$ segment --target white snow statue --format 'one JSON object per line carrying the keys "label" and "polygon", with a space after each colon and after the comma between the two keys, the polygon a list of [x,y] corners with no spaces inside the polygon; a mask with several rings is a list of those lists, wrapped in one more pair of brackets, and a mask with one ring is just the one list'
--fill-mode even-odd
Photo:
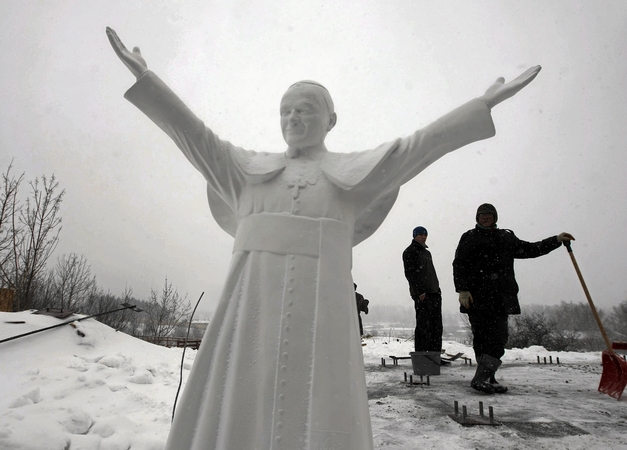
{"label": "white snow statue", "polygon": [[408,136],[367,151],[350,153],[332,153],[325,148],[324,139],[337,121],[329,91],[315,82],[303,81],[290,86],[280,102],[281,129],[288,149],[281,153],[247,151],[219,138],[149,69],[137,46],[129,52],[112,29],[107,28],[107,35],[117,55],[138,79],[124,96],[167,133],[191,163],[206,179],[209,204],[214,218],[225,231],[234,237],[232,259],[219,306],[206,332],[179,403],[166,446],[167,450],[280,450],[372,450],[372,436],[351,269],[352,247],[370,236],[379,227],[395,201],[400,187],[443,155],[475,141],[491,137],[496,134],[489,110],[533,81],[541,67],[533,67],[508,84],[501,77],[482,95]]}

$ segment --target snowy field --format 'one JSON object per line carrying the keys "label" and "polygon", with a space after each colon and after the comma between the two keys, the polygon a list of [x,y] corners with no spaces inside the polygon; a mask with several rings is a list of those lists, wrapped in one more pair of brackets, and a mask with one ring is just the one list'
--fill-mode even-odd
{"label": "snowy field", "polygon": [[[412,349],[412,342],[381,337],[365,340],[364,352],[375,448],[388,450],[435,449],[627,449],[627,393],[620,402],[596,391],[602,370],[600,353],[549,352],[539,347],[507,351],[497,379],[510,387],[510,393],[490,396],[474,392],[469,386],[475,367],[458,360],[430,379],[430,385],[410,385],[403,380],[411,373],[411,364],[407,359],[394,366],[389,356],[406,356]],[[182,349],[168,349],[147,343],[117,332],[92,319],[0,344],[0,450],[162,450],[167,436],[179,379]],[[0,339],[59,323],[59,319],[22,312],[18,313],[0,313]],[[483,401],[485,414],[492,405],[497,425],[463,426],[451,419],[455,401],[466,407],[471,418],[479,414],[479,402]],[[475,360],[471,349],[461,344],[444,342],[447,353],[461,352]],[[182,378],[187,376],[196,351],[187,349]],[[542,362],[550,356],[554,364]],[[381,366],[381,358],[386,358],[386,366]]]}

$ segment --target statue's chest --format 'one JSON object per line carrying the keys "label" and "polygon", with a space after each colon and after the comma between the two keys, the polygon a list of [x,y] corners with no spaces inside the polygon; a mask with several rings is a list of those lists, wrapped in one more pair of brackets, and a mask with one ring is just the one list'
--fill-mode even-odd
{"label": "statue's chest", "polygon": [[274,177],[267,181],[259,184],[248,185],[241,195],[238,207],[241,215],[264,212],[271,213],[285,213],[316,218],[322,217],[341,220],[344,216],[344,204],[351,199],[329,180],[321,169],[319,163],[310,159],[295,158],[287,161],[284,169]]}
{"label": "statue's chest", "polygon": [[308,197],[321,189],[328,181],[321,170],[318,162],[303,158],[297,158],[288,160],[285,168],[277,178],[277,188],[285,192],[294,200],[301,199],[304,197]]}

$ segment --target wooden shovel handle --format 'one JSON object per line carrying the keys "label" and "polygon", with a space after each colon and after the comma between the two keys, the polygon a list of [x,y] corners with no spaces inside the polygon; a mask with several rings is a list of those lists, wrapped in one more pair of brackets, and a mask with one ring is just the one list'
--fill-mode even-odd
{"label": "wooden shovel handle", "polygon": [[572,250],[570,241],[564,241],[563,243],[567,250],[569,254],[581,284],[598,326],[600,330],[607,347],[609,351],[613,353],[613,350],[611,344],[592,299],[582,275]]}

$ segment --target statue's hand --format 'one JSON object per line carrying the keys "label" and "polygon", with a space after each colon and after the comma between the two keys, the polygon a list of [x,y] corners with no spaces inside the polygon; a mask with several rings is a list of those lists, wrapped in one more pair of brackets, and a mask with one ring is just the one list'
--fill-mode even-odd
{"label": "statue's hand", "polygon": [[489,108],[492,108],[503,101],[513,96],[530,83],[537,75],[541,69],[541,66],[534,66],[526,71],[510,82],[504,84],[504,78],[500,77],[490,86],[481,98],[485,100]]}
{"label": "statue's hand", "polygon": [[119,38],[116,32],[107,26],[106,33],[112,47],[115,52],[120,59],[137,78],[148,69],[147,64],[140,51],[139,47],[134,47],[132,52],[127,49]]}

